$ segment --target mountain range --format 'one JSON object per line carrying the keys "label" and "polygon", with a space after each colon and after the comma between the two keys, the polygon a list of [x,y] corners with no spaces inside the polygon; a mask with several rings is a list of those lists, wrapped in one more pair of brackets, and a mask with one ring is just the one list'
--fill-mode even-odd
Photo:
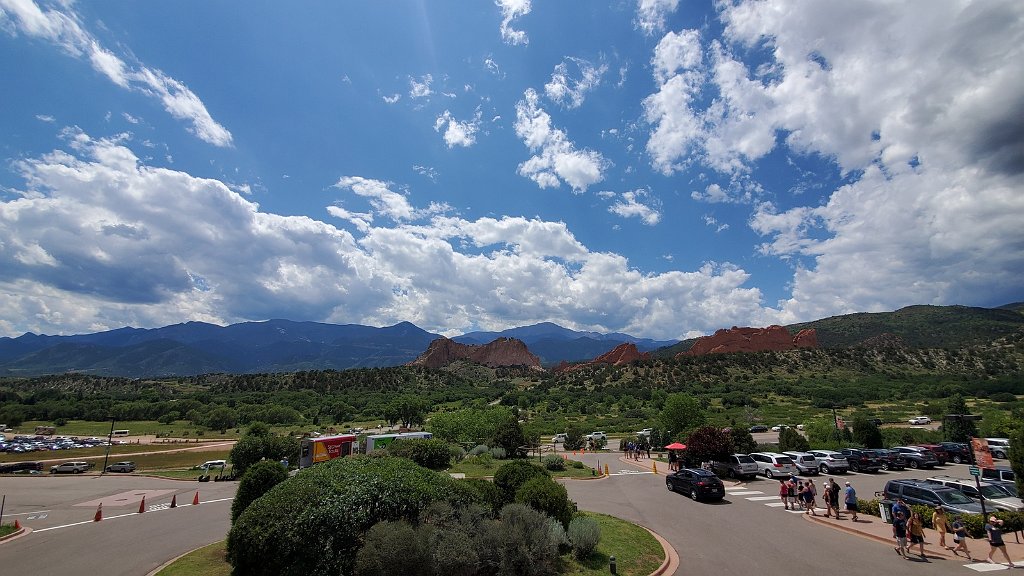
{"label": "mountain range", "polygon": [[[55,336],[27,333],[16,338],[0,337],[0,376],[32,376],[69,372],[109,376],[138,377],[184,376],[212,373],[261,373],[396,366],[414,361],[439,337],[406,321],[387,327],[272,320],[220,326],[196,321],[150,329],[128,327],[90,334]],[[1024,329],[1024,304],[1017,303],[993,309],[958,306],[912,306],[892,312],[851,314],[786,326],[793,333],[814,328],[822,348],[854,347],[875,338],[891,336],[911,348],[958,348],[986,343]],[[472,332],[451,339],[461,344],[482,346],[502,337],[521,340],[544,366],[594,359],[625,343],[633,343],[640,352],[651,352],[658,357],[673,356],[692,347],[694,341],[655,341],[618,333],[578,332],[547,322],[498,332]]]}

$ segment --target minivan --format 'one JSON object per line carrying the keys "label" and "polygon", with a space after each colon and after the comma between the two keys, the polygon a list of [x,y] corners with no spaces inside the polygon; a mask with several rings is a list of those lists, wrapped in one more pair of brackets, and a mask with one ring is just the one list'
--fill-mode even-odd
{"label": "minivan", "polygon": [[895,500],[902,497],[908,504],[914,504],[932,507],[939,505],[943,506],[947,511],[960,514],[981,514],[982,510],[979,504],[957,490],[940,485],[916,479],[888,480],[884,489],[884,497],[889,500]]}
{"label": "minivan", "polygon": [[750,456],[743,454],[732,454],[721,461],[717,461],[712,463],[713,470],[717,475],[735,479],[737,478],[750,479],[759,474],[759,469],[756,463]]}
{"label": "minivan", "polygon": [[783,454],[772,452],[756,452],[748,455],[754,460],[758,467],[758,472],[768,478],[774,478],[778,476],[793,476],[798,475],[799,471],[790,457]]}
{"label": "minivan", "polygon": [[807,452],[791,451],[782,452],[793,460],[794,464],[802,475],[817,475],[819,471],[816,457],[812,454]]}

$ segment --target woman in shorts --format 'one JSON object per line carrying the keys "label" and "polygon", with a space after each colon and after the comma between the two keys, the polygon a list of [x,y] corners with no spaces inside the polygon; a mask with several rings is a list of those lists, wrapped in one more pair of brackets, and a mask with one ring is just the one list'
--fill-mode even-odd
{"label": "woman in shorts", "polygon": [[909,543],[908,549],[917,544],[920,558],[926,559],[924,551],[924,531],[923,520],[920,513],[914,511],[908,523]]}

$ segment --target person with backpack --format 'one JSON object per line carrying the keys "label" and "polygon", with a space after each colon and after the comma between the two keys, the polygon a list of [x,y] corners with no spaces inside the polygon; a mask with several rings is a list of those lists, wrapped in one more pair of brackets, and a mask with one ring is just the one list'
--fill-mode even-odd
{"label": "person with backpack", "polygon": [[834,478],[830,478],[829,481],[831,490],[830,493],[831,502],[830,503],[833,510],[835,511],[836,519],[839,521],[841,512],[839,504],[839,499],[840,487]]}
{"label": "person with backpack", "polygon": [[958,515],[954,520],[951,527],[953,534],[953,539],[955,546],[952,551],[957,557],[961,551],[964,552],[969,561],[973,561],[970,551],[967,547],[966,543],[968,536],[965,524]]}

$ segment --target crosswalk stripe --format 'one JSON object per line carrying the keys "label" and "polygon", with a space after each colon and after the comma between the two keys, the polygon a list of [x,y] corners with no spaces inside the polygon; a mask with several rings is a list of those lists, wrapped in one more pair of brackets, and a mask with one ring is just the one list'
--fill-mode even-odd
{"label": "crosswalk stripe", "polygon": [[771,503],[766,503],[763,505],[770,507],[781,507],[785,506],[785,504],[781,502],[769,502]]}
{"label": "crosswalk stripe", "polygon": [[774,500],[778,501],[779,505],[785,505],[781,501],[778,496],[759,496],[757,497],[747,497],[746,500],[751,501],[765,501]]}
{"label": "crosswalk stripe", "polygon": [[1008,569],[1008,565],[1003,564],[975,563],[963,565],[966,567],[973,570],[980,572],[985,572],[999,570],[1004,570]]}
{"label": "crosswalk stripe", "polygon": [[731,492],[727,490],[727,494],[734,496],[740,496],[760,494],[764,494],[764,492],[756,490],[744,491],[733,491]]}

